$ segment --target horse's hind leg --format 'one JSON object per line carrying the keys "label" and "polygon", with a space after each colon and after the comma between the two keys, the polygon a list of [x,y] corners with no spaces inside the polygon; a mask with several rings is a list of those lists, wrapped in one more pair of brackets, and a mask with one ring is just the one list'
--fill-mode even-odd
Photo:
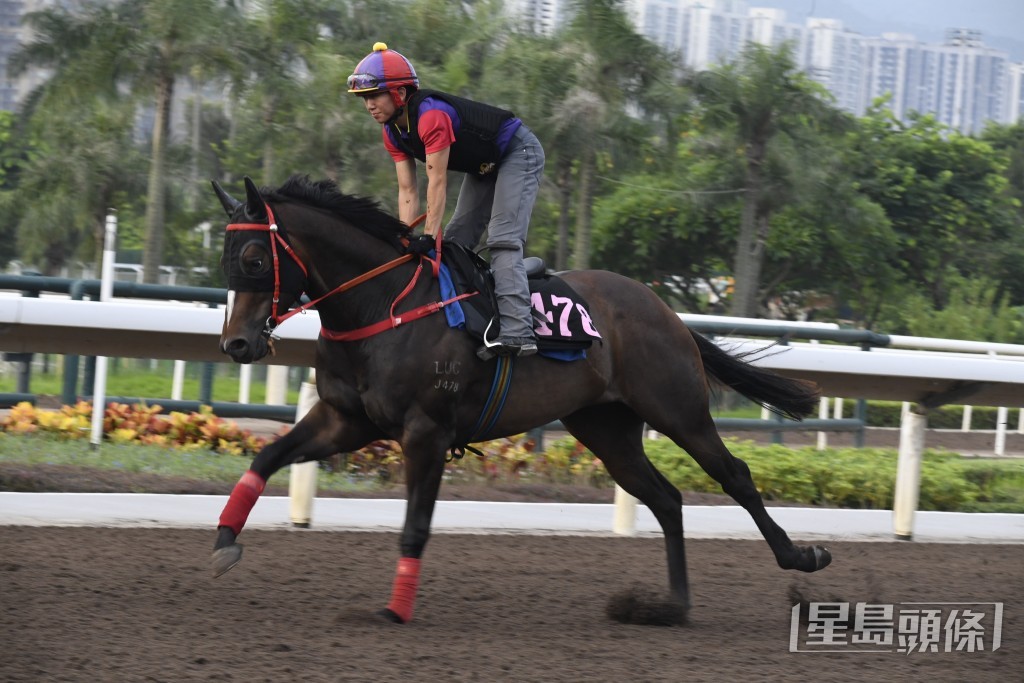
{"label": "horse's hind leg", "polygon": [[662,528],[665,539],[668,564],[669,585],[674,598],[687,610],[690,606],[683,533],[681,493],[648,461],[643,449],[644,421],[628,407],[619,402],[588,407],[562,419],[568,431],[598,456],[616,483],[647,506],[652,512]]}
{"label": "horse's hind leg", "polygon": [[721,439],[710,413],[704,411],[703,415],[697,416],[680,426],[678,417],[670,423],[649,420],[650,425],[668,436],[678,445],[689,453],[706,472],[721,485],[723,490],[747,510],[772,550],[780,567],[812,572],[825,568],[832,560],[828,550],[821,546],[796,546],[781,527],[768,515],[761,497],[752,479],[749,468],[744,461],[732,455]]}
{"label": "horse's hind leg", "polygon": [[270,476],[289,464],[320,460],[339,452],[358,449],[379,436],[379,432],[367,420],[348,419],[325,403],[319,402],[288,434],[264,447],[255,457],[249,469],[236,484],[220,517],[212,561],[214,576],[219,576],[234,567],[241,558],[242,547],[236,540]]}

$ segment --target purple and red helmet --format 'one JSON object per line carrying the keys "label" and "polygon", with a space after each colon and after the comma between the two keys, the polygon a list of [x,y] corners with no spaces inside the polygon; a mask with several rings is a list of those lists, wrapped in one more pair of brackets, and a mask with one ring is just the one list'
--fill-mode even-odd
{"label": "purple and red helmet", "polygon": [[390,49],[382,42],[376,42],[373,47],[373,51],[361,60],[347,80],[348,92],[354,94],[361,94],[394,91],[401,86],[418,88],[419,80],[411,63],[402,54]]}

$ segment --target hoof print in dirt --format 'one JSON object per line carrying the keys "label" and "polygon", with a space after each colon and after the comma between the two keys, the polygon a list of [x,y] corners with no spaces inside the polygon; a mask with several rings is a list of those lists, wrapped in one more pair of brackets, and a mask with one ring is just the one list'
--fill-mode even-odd
{"label": "hoof print in dirt", "polygon": [[662,626],[683,626],[687,620],[687,608],[680,601],[661,592],[638,587],[634,587],[611,597],[606,608],[606,614],[610,619],[624,624]]}

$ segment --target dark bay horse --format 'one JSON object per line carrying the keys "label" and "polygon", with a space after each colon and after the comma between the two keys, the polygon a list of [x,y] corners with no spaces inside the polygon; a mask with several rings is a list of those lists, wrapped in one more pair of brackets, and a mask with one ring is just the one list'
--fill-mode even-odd
{"label": "dark bay horse", "polygon": [[[391,601],[380,614],[400,624],[411,620],[424,550],[449,448],[469,442],[494,380],[497,359],[482,361],[476,356],[477,341],[448,325],[443,313],[408,321],[440,298],[428,257],[402,256],[402,243],[411,230],[370,200],[342,194],[333,183],[294,176],[277,190],[259,189],[246,177],[246,202],[233,199],[213,183],[229,218],[222,264],[229,277],[229,295],[220,348],[238,363],[254,363],[272,352],[272,333],[305,291],[319,312],[324,330],[317,344],[315,367],[319,401],[287,435],[262,449],[234,488],[220,519],[213,558],[215,576],[229,570],[242,557],[237,538],[268,477],[285,466],[358,449],[377,439],[393,439],[402,446],[407,484],[407,508]],[[607,271],[579,271],[560,274],[589,303],[591,318],[604,340],[589,349],[584,360],[565,362],[540,356],[516,359],[506,402],[486,438],[514,435],[560,418],[568,431],[600,459],[616,482],[651,509],[665,536],[671,602],[684,614],[690,603],[685,559],[681,493],[647,460],[642,441],[646,423],[678,444],[751,515],[782,568],[814,572],[832,561],[827,548],[795,545],[767,513],[746,464],[728,452],[709,413],[709,379],[717,380],[756,402],[798,419],[818,407],[817,386],[753,366],[692,331],[645,285]]]}

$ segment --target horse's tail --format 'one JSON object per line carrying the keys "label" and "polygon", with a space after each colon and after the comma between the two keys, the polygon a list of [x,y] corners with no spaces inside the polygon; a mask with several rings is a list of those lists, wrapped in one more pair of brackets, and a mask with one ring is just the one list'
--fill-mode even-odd
{"label": "horse's tail", "polygon": [[773,371],[752,365],[748,358],[762,350],[758,349],[736,354],[731,354],[700,334],[690,330],[700,352],[705,370],[715,379],[749,399],[773,411],[791,419],[798,420],[813,413],[818,405],[821,390],[813,382],[785,377]]}

